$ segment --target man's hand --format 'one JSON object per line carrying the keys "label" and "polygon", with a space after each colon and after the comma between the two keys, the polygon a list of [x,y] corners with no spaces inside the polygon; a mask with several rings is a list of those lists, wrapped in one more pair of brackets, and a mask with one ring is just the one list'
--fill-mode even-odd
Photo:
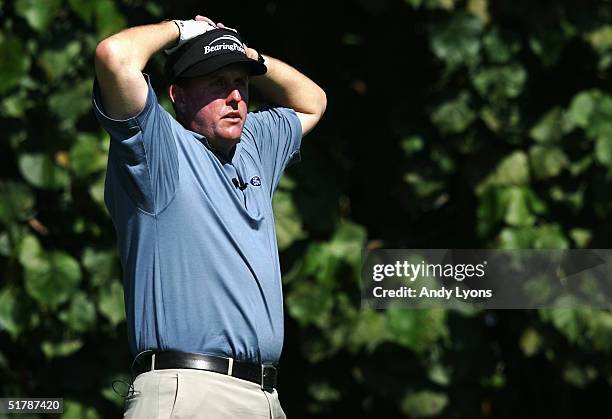
{"label": "man's hand", "polygon": [[[253,83],[262,93],[268,99],[279,105],[294,109],[302,126],[302,134],[305,135],[315,127],[325,111],[327,104],[326,94],[320,87],[307,77],[286,63],[265,55],[264,59],[268,70],[266,74],[252,78]],[[259,55],[258,51],[243,44],[248,58],[258,61]]]}
{"label": "man's hand", "polygon": [[243,44],[247,57],[254,60],[258,60],[259,54],[255,49],[251,48],[250,48],[245,44]]}
{"label": "man's hand", "polygon": [[[296,112],[302,127],[302,134],[305,135],[315,127],[325,111],[327,104],[326,94],[319,86],[306,76],[291,66],[277,59],[264,55],[265,64],[268,70],[264,75],[252,77],[251,80],[257,89],[261,91],[266,99],[281,106],[292,108]],[[251,48],[246,48],[248,57],[257,60],[258,56],[257,51]]]}
{"label": "man's hand", "polygon": [[177,26],[179,30],[179,39],[175,46],[165,50],[165,54],[171,54],[185,44],[185,43],[194,38],[205,33],[210,30],[217,29],[217,27],[211,19],[200,15],[198,15],[192,20],[175,20],[173,21]]}

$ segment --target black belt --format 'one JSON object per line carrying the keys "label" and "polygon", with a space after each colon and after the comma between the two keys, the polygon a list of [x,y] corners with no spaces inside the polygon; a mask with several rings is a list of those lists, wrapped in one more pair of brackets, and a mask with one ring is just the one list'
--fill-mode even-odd
{"label": "black belt", "polygon": [[193,353],[189,353],[173,351],[164,351],[162,352],[150,352],[137,355],[134,361],[134,370],[136,375],[147,371],[167,369],[192,369],[209,371],[231,376],[252,382],[260,385],[262,389],[270,391],[277,386],[277,371],[274,365],[270,364],[254,364],[216,356]]}

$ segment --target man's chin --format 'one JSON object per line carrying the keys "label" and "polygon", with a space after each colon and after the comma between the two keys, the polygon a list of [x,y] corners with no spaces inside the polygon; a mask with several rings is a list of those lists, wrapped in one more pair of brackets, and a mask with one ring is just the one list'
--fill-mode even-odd
{"label": "man's chin", "polygon": [[214,139],[208,139],[209,143],[213,149],[222,153],[223,154],[229,154],[234,147],[240,142],[240,137],[237,138],[233,137],[217,137]]}
{"label": "man's chin", "polygon": [[239,142],[242,134],[242,126],[238,127],[233,127],[232,129],[224,130],[224,132],[220,133],[219,138],[223,139],[224,141],[235,142]]}
{"label": "man's chin", "polygon": [[226,143],[236,143],[240,142],[241,135],[225,135],[225,136],[217,137],[221,140]]}

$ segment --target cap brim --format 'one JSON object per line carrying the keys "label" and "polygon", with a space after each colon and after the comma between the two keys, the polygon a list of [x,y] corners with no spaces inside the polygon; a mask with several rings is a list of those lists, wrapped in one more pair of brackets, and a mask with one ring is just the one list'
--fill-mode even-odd
{"label": "cap brim", "polygon": [[238,53],[239,54],[223,54],[203,60],[193,65],[181,73],[177,78],[189,78],[208,75],[219,69],[232,64],[243,64],[248,68],[250,75],[261,75],[266,73],[267,68],[264,64]]}

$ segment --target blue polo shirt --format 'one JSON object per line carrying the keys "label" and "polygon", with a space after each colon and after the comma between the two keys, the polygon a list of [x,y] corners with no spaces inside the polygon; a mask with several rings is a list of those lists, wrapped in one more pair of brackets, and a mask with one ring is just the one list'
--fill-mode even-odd
{"label": "blue polo shirt", "polygon": [[[248,113],[241,138],[231,158],[227,159],[213,151],[204,137],[183,127],[161,107],[147,77],[149,88],[145,109],[137,116],[126,120],[114,120],[105,115],[97,82],[94,86],[93,105],[96,116],[111,138],[104,198],[116,230],[123,274],[129,346],[133,354],[149,349],[195,352],[224,356],[251,362],[277,362],[281,354],[283,339],[283,304],[281,278],[271,199],[284,168],[293,160],[298,158],[301,139],[301,125],[294,110],[276,107]],[[234,179],[238,180],[242,188],[236,188]]]}

